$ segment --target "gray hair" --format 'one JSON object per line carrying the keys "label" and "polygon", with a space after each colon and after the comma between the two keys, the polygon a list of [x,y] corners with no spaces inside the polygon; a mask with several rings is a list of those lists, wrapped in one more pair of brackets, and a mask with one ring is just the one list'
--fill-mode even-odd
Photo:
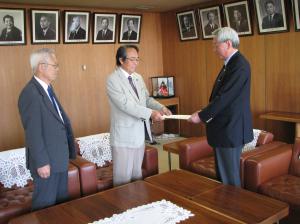
{"label": "gray hair", "polygon": [[232,42],[232,47],[236,49],[238,49],[239,45],[239,40],[238,33],[233,29],[229,27],[222,27],[224,28],[220,28],[214,31],[213,34],[215,37],[217,41],[221,43],[226,41],[229,40]]}
{"label": "gray hair", "polygon": [[39,49],[31,53],[30,58],[30,64],[33,71],[33,73],[35,73],[38,65],[40,63],[46,63],[51,56],[56,54],[54,49],[46,48],[41,48],[43,49]]}

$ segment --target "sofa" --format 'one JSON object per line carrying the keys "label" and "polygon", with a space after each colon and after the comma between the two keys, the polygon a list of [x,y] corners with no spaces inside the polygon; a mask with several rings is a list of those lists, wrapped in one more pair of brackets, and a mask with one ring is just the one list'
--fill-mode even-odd
{"label": "sofa", "polygon": [[[180,168],[214,179],[216,179],[215,161],[213,149],[212,147],[208,145],[206,136],[201,137],[195,137],[184,140],[179,143],[179,163]],[[240,163],[240,169],[241,181],[242,187],[244,184],[244,162],[249,158],[254,155],[259,154],[277,147],[286,143],[278,141],[273,141],[273,134],[265,131],[261,131],[258,136],[255,147],[251,150],[246,151],[241,154]]]}
{"label": "sofa", "polygon": [[[31,178],[30,173],[26,168],[25,163],[25,148],[20,148],[22,149],[11,150],[3,152],[0,152],[1,170],[1,173],[5,167],[8,171],[12,171],[13,176],[12,182],[18,179],[22,180],[22,177],[19,176],[28,173],[30,174],[23,180],[27,183],[20,181],[16,184],[3,179],[3,175],[1,176],[0,193],[0,224],[6,224],[11,218],[30,212],[31,208],[31,204],[33,189],[33,183]],[[70,163],[68,173],[68,187],[70,199],[80,198],[80,189],[79,172],[76,166]],[[8,165],[12,165],[9,170],[9,166],[3,167],[4,164]],[[4,160],[1,155],[5,153]],[[10,158],[14,160],[13,162],[10,162]],[[10,156],[11,152],[14,156]],[[21,154],[21,156],[17,155]]]}
{"label": "sofa", "polygon": [[[113,173],[112,169],[113,167],[112,162],[111,151],[109,141],[109,133],[101,133],[103,134],[92,135],[79,138],[78,137],[76,146],[78,155],[76,161],[71,161],[79,170],[80,178],[81,192],[82,196],[90,195],[91,194],[108,189],[113,187]],[[158,153],[156,148],[150,146],[146,146],[142,166],[142,170],[143,178],[156,174],[158,174]],[[84,146],[86,150],[90,152],[90,148],[93,148],[90,153],[95,156],[106,157],[106,160],[100,159],[100,161],[88,155],[80,148]],[[80,141],[86,141],[85,145]]]}

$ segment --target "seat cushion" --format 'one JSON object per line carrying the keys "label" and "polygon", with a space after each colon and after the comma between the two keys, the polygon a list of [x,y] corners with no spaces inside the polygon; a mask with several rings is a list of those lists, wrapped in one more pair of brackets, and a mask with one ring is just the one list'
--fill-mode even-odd
{"label": "seat cushion", "polygon": [[300,211],[300,177],[295,176],[286,174],[288,175],[283,175],[275,178],[263,184],[259,187],[259,192],[265,195],[267,195],[271,197],[288,203],[291,207],[293,209]]}
{"label": "seat cushion", "polygon": [[196,161],[192,163],[191,162],[191,167],[192,171],[201,175],[211,178],[216,179],[216,175],[215,164],[214,156],[209,156],[211,157],[206,157],[202,159]]}

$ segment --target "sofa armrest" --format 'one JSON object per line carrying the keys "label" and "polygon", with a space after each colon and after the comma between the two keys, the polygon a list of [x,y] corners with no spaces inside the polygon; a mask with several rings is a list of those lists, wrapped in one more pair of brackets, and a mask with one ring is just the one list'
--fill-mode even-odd
{"label": "sofa armrest", "polygon": [[195,137],[189,138],[179,143],[179,158],[180,168],[183,169],[189,170],[190,164],[195,161],[205,157],[211,156],[213,155],[213,151],[212,147],[208,145],[207,139],[204,135],[204,137]]}
{"label": "sofa armrest", "polygon": [[273,141],[274,137],[274,135],[272,133],[264,131],[261,131],[261,132],[258,138],[256,146],[258,146],[262,145],[267,144]]}
{"label": "sofa armrest", "polygon": [[78,168],[71,163],[69,163],[68,170],[68,188],[69,198],[72,200],[80,197],[81,196],[80,187],[80,180]]}
{"label": "sofa armrest", "polygon": [[291,145],[285,144],[264,153],[251,157],[245,161],[245,174],[244,178],[245,184],[245,188],[252,191],[257,192],[260,185],[276,177],[283,175],[288,174],[292,154],[292,150]]}
{"label": "sofa armrest", "polygon": [[97,192],[97,182],[96,169],[96,165],[86,160],[80,156],[77,156],[76,159],[71,160],[71,163],[77,167],[79,171],[80,179],[81,192],[82,196],[87,196],[85,195],[93,194]]}
{"label": "sofa armrest", "polygon": [[158,174],[158,153],[156,148],[148,146],[146,146],[145,149],[143,161],[142,165],[143,177],[144,178],[157,174]]}

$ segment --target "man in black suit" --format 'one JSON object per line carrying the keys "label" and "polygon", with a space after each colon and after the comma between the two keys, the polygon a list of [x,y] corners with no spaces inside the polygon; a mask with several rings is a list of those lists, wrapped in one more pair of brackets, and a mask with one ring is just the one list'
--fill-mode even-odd
{"label": "man in black suit", "polygon": [[36,37],[35,35],[36,40],[55,40],[56,38],[56,34],[54,30],[50,28],[50,24],[51,24],[50,20],[46,15],[42,15],[40,18],[40,28],[37,28],[36,31]]}
{"label": "man in black suit", "polygon": [[130,19],[127,20],[127,25],[128,29],[127,31],[123,33],[122,40],[137,40],[137,32],[134,31],[134,20],[130,18]]}
{"label": "man in black suit", "polygon": [[3,18],[3,22],[5,25],[7,27],[3,29],[1,33],[0,40],[1,41],[21,41],[22,39],[22,34],[20,30],[16,27],[14,25],[14,20],[13,16],[7,15],[6,14]]}
{"label": "man in black suit", "polygon": [[65,201],[68,197],[68,170],[69,158],[76,158],[74,140],[71,125],[69,119],[58,100],[52,89],[51,83],[55,80],[58,74],[58,64],[54,49],[44,49],[40,49],[32,53],[30,57],[30,62],[33,73],[33,76],[22,91],[19,97],[18,107],[25,133],[26,156],[27,164],[33,178],[34,188],[32,199],[32,211],[37,210]]}
{"label": "man in black suit", "polygon": [[212,34],[212,32],[218,28],[218,26],[215,22],[215,15],[213,11],[209,11],[207,14],[208,23],[207,24],[204,29],[206,37],[207,36],[213,35]]}
{"label": "man in black suit", "polygon": [[86,39],[86,32],[81,26],[81,20],[79,16],[75,16],[77,17],[73,17],[72,22],[72,24],[70,30],[71,31],[69,36],[69,40],[73,40]]}
{"label": "man in black suit", "polygon": [[109,22],[108,18],[102,18],[101,23],[101,29],[102,30],[98,31],[97,35],[96,40],[113,40],[113,32],[108,28]]}
{"label": "man in black suit", "polygon": [[265,2],[265,9],[267,14],[263,19],[262,23],[262,27],[263,29],[276,28],[283,27],[284,25],[283,18],[282,14],[278,13],[276,13],[275,9],[275,5],[273,1],[271,0]]}
{"label": "man in black suit", "polygon": [[245,32],[249,31],[248,23],[246,19],[242,17],[242,15],[239,9],[238,10],[237,8],[233,10],[233,15],[232,20],[230,24],[231,28],[232,28],[238,32]]}
{"label": "man in black suit", "polygon": [[225,184],[240,186],[240,157],[243,146],[253,139],[252,121],[250,107],[250,79],[251,73],[249,64],[245,57],[238,51],[239,39],[237,32],[228,27],[217,29],[213,34],[215,35],[213,42],[215,52],[224,61],[224,65],[216,80],[209,100],[209,104],[201,110],[193,113],[189,120],[190,122],[197,123],[202,122],[206,124],[206,131],[208,144],[214,148],[216,167],[216,171],[218,179]]}

